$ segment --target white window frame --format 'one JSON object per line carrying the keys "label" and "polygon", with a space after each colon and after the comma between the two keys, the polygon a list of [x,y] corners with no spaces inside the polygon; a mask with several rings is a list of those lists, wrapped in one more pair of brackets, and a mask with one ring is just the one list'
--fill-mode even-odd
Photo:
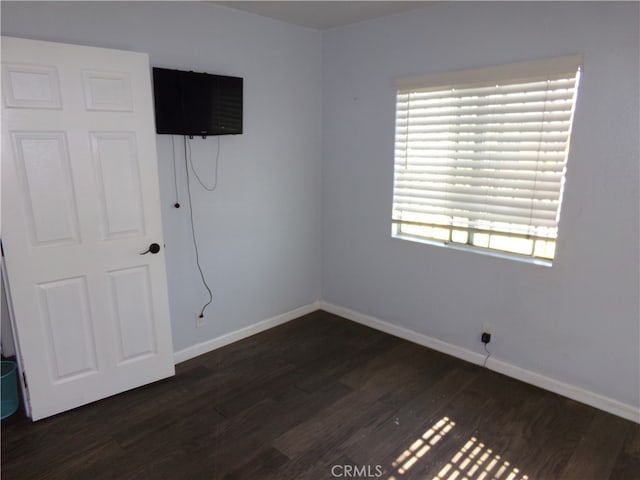
{"label": "white window frame", "polygon": [[[550,266],[554,258],[572,126],[583,59],[581,55],[575,55],[478,69],[423,75],[396,79],[396,115],[392,236],[402,239],[473,251]],[[540,115],[540,121],[528,122],[517,116],[525,113]],[[511,182],[507,179],[515,172],[524,179]],[[550,111],[559,107],[560,122]],[[505,220],[511,213],[519,219]]]}

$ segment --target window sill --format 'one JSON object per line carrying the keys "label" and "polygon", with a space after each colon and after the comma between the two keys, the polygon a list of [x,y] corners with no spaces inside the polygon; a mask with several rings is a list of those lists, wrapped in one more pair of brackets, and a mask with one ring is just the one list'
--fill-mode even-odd
{"label": "window sill", "polygon": [[426,239],[407,235],[392,233],[392,238],[418,243],[449,248],[455,250],[469,252],[498,258],[517,261],[523,263],[531,264],[539,266],[548,267],[552,267],[552,261],[515,254],[487,249],[480,247],[445,242],[436,240]]}

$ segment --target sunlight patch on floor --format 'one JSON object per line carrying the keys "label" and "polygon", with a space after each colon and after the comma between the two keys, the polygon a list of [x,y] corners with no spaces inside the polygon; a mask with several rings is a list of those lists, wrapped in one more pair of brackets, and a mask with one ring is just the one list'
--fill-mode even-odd
{"label": "sunlight patch on floor", "polygon": [[[397,471],[398,474],[403,475],[438,442],[455,426],[455,422],[451,421],[448,417],[443,417],[430,428],[407,449],[395,459],[392,465]],[[388,480],[397,480],[392,475]]]}
{"label": "sunlight patch on floor", "polygon": [[[497,454],[474,436],[469,439],[451,458],[448,462],[431,480],[529,480],[528,476]],[[448,434],[457,423],[445,416],[438,421],[421,436],[417,439],[392,462],[394,473],[386,480],[400,480],[428,451]]]}
{"label": "sunlight patch on floor", "polygon": [[511,466],[509,462],[504,460],[481,442],[480,443],[476,437],[472,437],[451,459],[432,480],[528,480],[529,477],[521,472],[518,468]]}

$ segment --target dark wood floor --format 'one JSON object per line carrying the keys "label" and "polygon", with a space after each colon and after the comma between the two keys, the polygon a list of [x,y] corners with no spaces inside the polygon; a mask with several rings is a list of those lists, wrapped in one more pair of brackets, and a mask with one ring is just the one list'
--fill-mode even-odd
{"label": "dark wood floor", "polygon": [[603,479],[640,479],[640,426],[614,416],[478,367],[322,312],[317,312],[177,366],[177,376],[33,424],[17,414],[2,422],[2,479],[128,479],[161,480],[236,479],[264,480],[358,478],[462,480]]}

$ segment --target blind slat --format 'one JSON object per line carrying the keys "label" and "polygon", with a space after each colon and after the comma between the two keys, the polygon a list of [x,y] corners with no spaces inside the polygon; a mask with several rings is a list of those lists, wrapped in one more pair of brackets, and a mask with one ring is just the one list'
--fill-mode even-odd
{"label": "blind slat", "polygon": [[462,134],[473,134],[477,133],[492,134],[500,133],[505,135],[513,132],[524,133],[533,132],[537,133],[564,134],[570,126],[569,120],[557,121],[537,122],[522,122],[477,124],[441,123],[421,125],[413,123],[409,125],[399,126],[395,132],[401,131],[406,134],[429,134],[434,135],[445,134],[449,135]]}
{"label": "blind slat", "polygon": [[539,192],[534,188],[524,189],[502,188],[494,188],[452,185],[447,183],[405,182],[399,181],[394,183],[394,192],[399,195],[410,196],[412,195],[423,196],[432,194],[440,196],[445,195],[467,195],[496,198],[525,199],[530,202],[532,198],[542,200],[557,201],[558,194],[557,190]]}
{"label": "blind slat", "polygon": [[455,190],[428,190],[412,188],[406,188],[398,187],[394,195],[394,199],[407,198],[418,199],[433,199],[454,200],[477,204],[490,203],[493,205],[507,205],[527,207],[536,205],[535,208],[546,209],[555,211],[558,207],[558,200],[551,195],[543,197],[527,198],[521,195],[519,196],[509,195],[510,192],[500,195],[496,192],[484,190],[465,190],[461,189]]}
{"label": "blind slat", "polygon": [[532,223],[538,220],[546,220],[555,221],[556,217],[556,208],[542,208],[536,204],[518,206],[495,203],[488,204],[475,202],[457,201],[439,198],[431,198],[405,197],[397,194],[394,199],[399,210],[420,211],[439,212],[444,214],[445,211],[463,211],[473,213],[477,216],[489,220],[492,215],[498,214],[521,218],[526,223]]}
{"label": "blind slat", "polygon": [[[460,169],[469,169],[469,172],[464,172],[471,176],[494,176],[494,170],[509,170],[528,171],[533,176],[546,172],[563,172],[565,163],[556,161],[541,162],[522,160],[509,160],[505,159],[501,160],[468,160],[466,159],[454,160],[450,158],[434,158],[433,160],[413,163],[412,167],[423,165],[429,168],[429,171],[435,171],[439,167],[441,172],[443,168],[462,170]],[[397,168],[402,170],[401,159]]]}
{"label": "blind slat", "polygon": [[518,94],[503,94],[497,91],[492,94],[478,97],[474,96],[452,94],[429,98],[423,98],[419,94],[397,95],[397,110],[407,109],[430,109],[449,108],[456,110],[462,107],[471,107],[498,105],[530,104],[536,102],[570,103],[574,93],[573,89],[560,89],[558,90],[548,90],[521,92]]}
{"label": "blind slat", "polygon": [[[500,180],[511,181],[528,181],[547,182],[551,182],[560,184],[562,177],[562,172],[539,172],[532,176],[532,171],[502,170],[495,169],[483,171],[481,176],[479,175],[473,178],[486,179],[487,183],[495,180],[495,185],[499,185]],[[467,177],[480,172],[473,172],[470,170],[465,170],[461,169],[457,171],[454,169],[446,167],[421,167],[416,166],[413,171],[417,174],[421,173],[441,176],[446,174],[455,176],[457,178],[459,174]]]}
{"label": "blind slat", "polygon": [[478,189],[496,191],[503,190],[517,192],[523,192],[522,195],[532,196],[536,191],[542,196],[547,195],[558,196],[560,189],[560,185],[555,181],[543,181],[537,178],[522,180],[523,179],[507,180],[502,177],[494,178],[483,178],[463,177],[456,175],[448,175],[417,174],[410,176],[397,175],[393,186],[400,186],[411,185],[422,182],[430,185],[423,188],[428,189],[441,189],[445,188],[455,190],[456,188],[465,189]]}
{"label": "blind slat", "polygon": [[521,82],[510,84],[511,83],[500,82],[488,86],[476,87],[457,88],[453,87],[448,89],[425,91],[419,89],[399,89],[397,93],[398,98],[407,97],[410,95],[422,99],[442,98],[444,96],[473,96],[477,97],[490,95],[499,92],[502,94],[521,94],[524,92],[532,92],[549,90],[572,89],[575,87],[575,78],[559,78],[557,79],[551,79],[534,82]]}
{"label": "blind slat", "polygon": [[[408,150],[408,154],[403,148],[397,148],[396,153],[398,157],[395,163],[400,166],[408,164],[422,165],[429,164],[429,160],[433,159],[433,162],[440,161],[446,161],[452,164],[452,159],[461,162],[466,162],[469,168],[473,168],[473,164],[480,166],[480,162],[487,161],[513,161],[515,160],[540,162],[541,166],[544,162],[563,162],[565,156],[564,152],[553,151],[549,152],[521,151],[510,151],[506,152],[494,151],[466,151],[456,152],[452,150],[437,150],[417,147]],[[414,158],[416,161],[410,161],[409,157]]]}
{"label": "blind slat", "polygon": [[[465,152],[485,152],[488,154],[492,153],[515,152],[525,152],[558,153],[563,156],[566,145],[566,140],[562,142],[540,141],[541,142],[529,141],[499,141],[475,142],[435,141],[425,140],[418,136],[418,138],[414,138],[409,146],[410,150],[418,151],[427,150],[436,154],[439,152],[452,152],[463,156]],[[399,151],[401,152],[407,147],[401,144]]]}
{"label": "blind slat", "polygon": [[558,145],[566,143],[566,131],[556,130],[506,131],[494,131],[488,130],[476,132],[463,132],[465,131],[451,132],[443,131],[439,132],[421,131],[423,130],[410,128],[408,129],[401,129],[400,133],[409,134],[413,140],[424,142],[431,142],[448,143],[452,145],[459,143],[463,144],[466,142],[476,142],[481,145],[484,142],[496,142],[500,143],[509,142],[520,142],[533,141],[538,142],[544,145],[549,143]]}
{"label": "blind slat", "polygon": [[[488,124],[536,122],[569,121],[571,117],[571,111],[567,110],[559,111],[515,112],[498,114],[496,113],[489,113],[482,116],[474,115],[456,115],[446,114],[433,115],[430,117],[411,117],[411,126],[432,125],[443,125],[447,124],[456,125],[484,125]],[[407,124],[408,118],[407,112],[396,112],[396,125],[401,126]]]}
{"label": "blind slat", "polygon": [[[441,116],[446,115],[453,116],[503,114],[521,114],[528,113],[532,111],[547,112],[571,112],[571,102],[547,102],[541,101],[539,102],[506,104],[499,104],[472,106],[465,106],[454,108],[422,108],[419,106],[407,110],[407,117],[434,116]],[[402,108],[397,113],[402,115]]]}

